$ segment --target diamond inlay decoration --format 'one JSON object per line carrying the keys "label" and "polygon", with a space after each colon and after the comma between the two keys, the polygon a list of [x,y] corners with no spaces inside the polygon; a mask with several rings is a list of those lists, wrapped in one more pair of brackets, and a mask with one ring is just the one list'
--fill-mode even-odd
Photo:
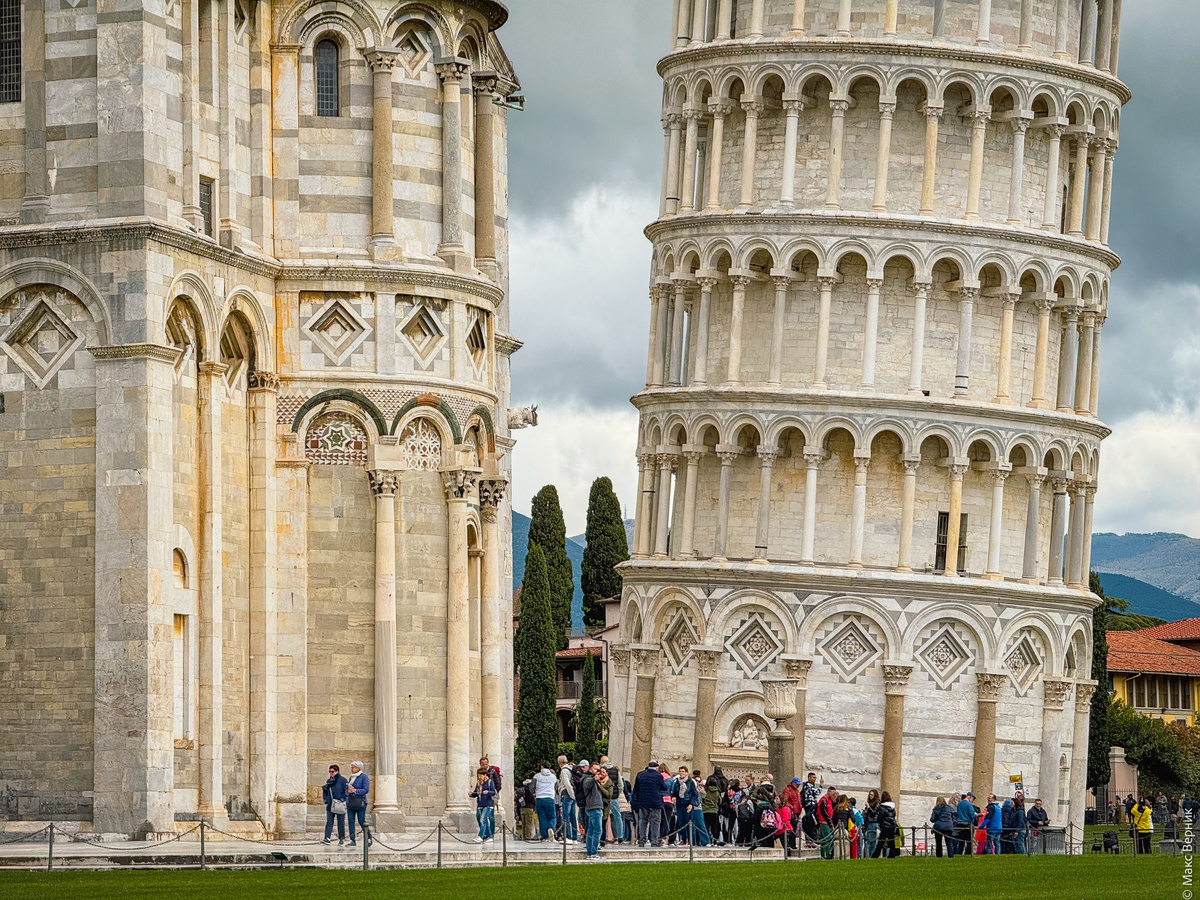
{"label": "diamond inlay decoration", "polygon": [[735,663],[751,678],[755,677],[771,664],[784,649],[784,643],[762,614],[757,612],[741,622],[725,642],[725,648],[730,654]]}
{"label": "diamond inlay decoration", "polygon": [[435,315],[425,305],[418,305],[409,317],[399,328],[399,332],[410,346],[422,365],[428,365],[446,342],[446,333]]}
{"label": "diamond inlay decoration", "polygon": [[414,30],[410,30],[398,40],[397,45],[399,60],[410,77],[414,77],[425,65],[431,54],[421,35]]}
{"label": "diamond inlay decoration", "polygon": [[670,668],[677,674],[683,670],[692,655],[692,646],[700,641],[686,610],[679,608],[673,619],[666,627],[663,634],[662,645]]}
{"label": "diamond inlay decoration", "polygon": [[819,647],[825,660],[845,681],[851,681],[864,672],[877,660],[882,656],[882,650],[862,625],[856,619],[848,619],[833,631]]}
{"label": "diamond inlay decoration", "polygon": [[371,328],[350,305],[335,297],[327,301],[302,327],[302,331],[308,335],[327,358],[336,365],[342,365],[359,347],[371,333]]}
{"label": "diamond inlay decoration", "polygon": [[1005,658],[1005,664],[1009,671],[1018,694],[1023,696],[1035,682],[1042,668],[1041,658],[1028,635],[1023,635],[1008,653]]}
{"label": "diamond inlay decoration", "polygon": [[335,465],[358,465],[367,463],[368,436],[355,419],[343,413],[331,413],[321,417],[307,432],[305,443],[305,457],[314,464]]}
{"label": "diamond inlay decoration", "polygon": [[936,631],[926,642],[918,655],[926,671],[940,689],[949,689],[969,666],[972,659],[972,655],[964,640],[956,633],[951,625],[947,624]]}
{"label": "diamond inlay decoration", "polygon": [[67,319],[52,303],[49,294],[43,294],[3,337],[2,348],[39,388],[44,388],[63,367],[84,341],[84,336],[76,332],[68,323]]}

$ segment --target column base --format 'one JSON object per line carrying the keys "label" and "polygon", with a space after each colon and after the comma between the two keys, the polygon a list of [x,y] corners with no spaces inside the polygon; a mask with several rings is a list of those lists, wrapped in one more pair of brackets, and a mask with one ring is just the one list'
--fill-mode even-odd
{"label": "column base", "polygon": [[756,557],[749,561],[751,565],[766,565],[770,562],[764,557]]}
{"label": "column base", "polygon": [[1043,399],[1033,399],[1027,405],[1026,403],[1027,408],[1040,409],[1049,409],[1049,402]]}
{"label": "column base", "polygon": [[723,555],[715,555],[709,558],[710,562],[720,564],[724,564],[728,562],[728,558]]}
{"label": "column base", "polygon": [[809,390],[814,390],[823,391],[828,389],[828,384],[825,382],[814,382],[809,385]]}
{"label": "column base", "polygon": [[696,551],[685,551],[680,554],[681,559],[689,560],[698,558]]}
{"label": "column base", "polygon": [[1004,577],[1002,574],[995,572],[984,573],[983,578],[986,580],[999,582],[1004,581]]}
{"label": "column base", "polygon": [[23,200],[19,214],[19,224],[40,224],[46,222],[51,204],[49,195],[28,195]]}
{"label": "column base", "polygon": [[1012,405],[1012,401],[1011,397],[1005,396],[997,396],[992,402],[998,405]]}
{"label": "column base", "polygon": [[403,262],[403,252],[391,236],[372,236],[369,246],[370,258],[376,262]]}
{"label": "column base", "polygon": [[1059,406],[1054,410],[1058,413],[1067,414],[1074,414],[1075,410],[1071,407]]}
{"label": "column base", "polygon": [[883,205],[872,205],[872,211],[876,212],[885,213],[887,212],[887,207]]}
{"label": "column base", "polygon": [[910,574],[913,572],[913,568],[910,566],[899,566],[894,570],[898,573],[906,574]]}
{"label": "column base", "polygon": [[[223,830],[227,830],[229,825],[228,812],[224,807],[201,807],[196,811],[206,823],[216,828]],[[300,830],[303,832],[303,826]]]}
{"label": "column base", "polygon": [[222,224],[220,228],[218,242],[224,248],[237,251],[242,249],[242,242],[240,229],[231,224]]}
{"label": "column base", "polygon": [[862,562],[848,562],[846,568],[853,570],[861,570],[865,568]]}
{"label": "column base", "polygon": [[916,398],[920,398],[925,396],[924,391],[920,388],[911,388],[906,391],[906,396]]}
{"label": "column base", "polygon": [[372,821],[374,830],[383,834],[397,834],[402,833],[406,830],[405,823],[405,815],[397,808],[384,809],[376,808],[373,812]]}
{"label": "column base", "polygon": [[1019,219],[1011,218],[1006,219],[1004,224],[1010,226],[1019,227],[1022,225],[1022,221]]}
{"label": "column base", "polygon": [[656,561],[664,561],[670,558],[667,553],[657,553],[657,552],[653,554],[652,559]]}
{"label": "column base", "polygon": [[456,834],[470,834],[476,832],[478,825],[473,811],[468,808],[447,808],[441,817],[442,824]]}
{"label": "column base", "polygon": [[287,839],[296,839],[303,838],[307,832],[307,824],[308,808],[305,802],[276,802],[276,833],[277,837]]}
{"label": "column base", "polygon": [[443,244],[438,247],[436,255],[448,264],[457,274],[471,274],[473,267],[471,258],[466,252],[464,246],[457,244]]}
{"label": "column base", "polygon": [[492,281],[499,285],[499,267],[495,258],[477,258],[475,261],[476,268]]}

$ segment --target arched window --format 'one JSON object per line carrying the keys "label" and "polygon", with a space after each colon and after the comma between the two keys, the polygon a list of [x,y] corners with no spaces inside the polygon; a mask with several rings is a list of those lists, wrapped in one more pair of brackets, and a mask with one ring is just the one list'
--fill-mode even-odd
{"label": "arched window", "polygon": [[0,0],[0,102],[19,102],[22,98],[22,50],[21,5],[20,0]]}
{"label": "arched window", "polygon": [[315,62],[315,78],[318,116],[335,117],[339,116],[339,47],[333,40],[323,39],[316,44],[314,56]]}

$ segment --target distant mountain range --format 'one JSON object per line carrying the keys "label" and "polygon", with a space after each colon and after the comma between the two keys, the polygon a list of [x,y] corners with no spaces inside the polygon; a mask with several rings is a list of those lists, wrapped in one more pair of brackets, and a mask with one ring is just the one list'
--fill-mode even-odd
{"label": "distant mountain range", "polygon": [[1091,565],[1098,572],[1121,574],[1149,584],[1190,601],[1200,602],[1200,539],[1172,533],[1134,534],[1119,535],[1108,533],[1093,534]]}
{"label": "distant mountain range", "polygon": [[[1119,535],[1099,532],[1093,536],[1092,568],[1098,572],[1106,595],[1130,601],[1130,613],[1162,618],[1169,621],[1200,616],[1200,540],[1182,535],[1169,533]],[[577,628],[582,627],[581,563],[586,540],[583,534],[567,538],[566,549],[572,564],[575,586],[572,608],[572,625]],[[514,512],[512,523],[514,589],[523,582],[530,518]],[[633,520],[625,520],[627,539],[632,542]]]}

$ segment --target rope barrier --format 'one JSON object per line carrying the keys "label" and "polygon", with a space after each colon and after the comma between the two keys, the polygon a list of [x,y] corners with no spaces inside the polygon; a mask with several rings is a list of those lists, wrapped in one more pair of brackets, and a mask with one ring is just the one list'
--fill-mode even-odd
{"label": "rope barrier", "polygon": [[70,843],[81,843],[107,850],[133,850],[137,851],[151,849],[176,842],[199,830],[200,825],[197,825],[187,831],[161,841],[151,842],[137,842],[137,847],[130,843],[115,846],[109,845],[97,840],[69,834],[65,835]]}
{"label": "rope barrier", "polygon": [[210,825],[207,830],[241,842],[268,845],[275,847],[304,847],[319,846],[323,844],[323,841],[280,841],[252,838],[232,833],[225,832]]}
{"label": "rope barrier", "polygon": [[45,826],[39,830],[26,835],[18,835],[17,837],[9,839],[0,839],[0,844],[12,844],[29,842],[43,834],[49,831],[51,826]]}
{"label": "rope barrier", "polygon": [[373,833],[372,836],[374,844],[382,847],[390,851],[402,853],[414,850],[429,841],[437,831],[436,827],[428,833],[428,834],[415,844],[410,847],[404,848],[398,848],[388,845]]}

